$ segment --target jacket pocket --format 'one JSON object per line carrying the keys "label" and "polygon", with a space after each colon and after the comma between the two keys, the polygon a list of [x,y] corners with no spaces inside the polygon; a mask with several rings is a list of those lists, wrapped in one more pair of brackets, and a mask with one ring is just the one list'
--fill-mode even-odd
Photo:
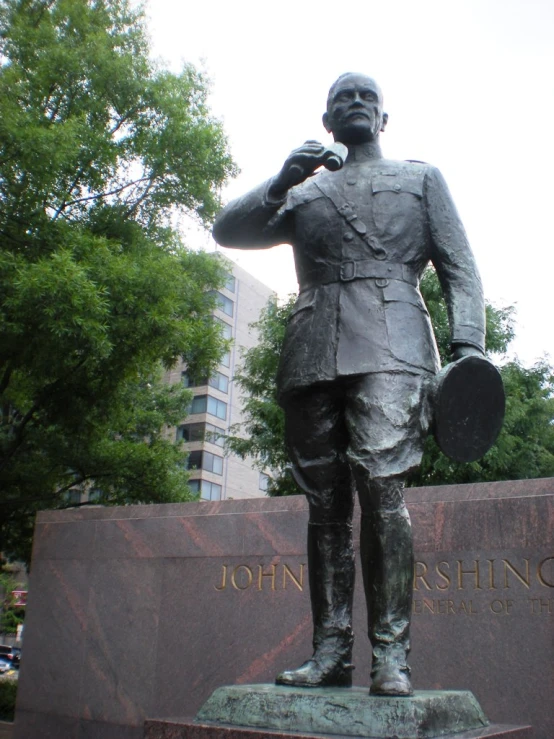
{"label": "jacket pocket", "polygon": [[288,319],[290,321],[303,312],[307,311],[312,312],[314,308],[316,295],[316,288],[306,290],[300,293]]}
{"label": "jacket pocket", "polygon": [[387,286],[383,288],[383,298],[386,303],[396,302],[407,303],[415,306],[429,316],[428,312],[422,297],[418,289],[406,282],[398,280],[391,280]]}
{"label": "jacket pocket", "polygon": [[399,176],[392,176],[378,175],[372,179],[372,191],[374,194],[382,192],[390,192],[398,195],[402,193],[409,193],[420,198],[423,198],[423,180],[403,177]]}
{"label": "jacket pocket", "polygon": [[398,359],[414,367],[421,368],[435,373],[439,367],[438,351],[429,315],[422,298],[417,289],[407,283],[392,280],[389,285],[383,289],[385,316],[389,347],[393,355]]}

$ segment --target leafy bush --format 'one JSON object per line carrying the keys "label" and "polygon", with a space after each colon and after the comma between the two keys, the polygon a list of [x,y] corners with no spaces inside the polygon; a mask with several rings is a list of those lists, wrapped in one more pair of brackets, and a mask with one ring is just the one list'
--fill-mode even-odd
{"label": "leafy bush", "polygon": [[14,721],[17,688],[17,681],[9,678],[0,678],[0,720],[7,721]]}

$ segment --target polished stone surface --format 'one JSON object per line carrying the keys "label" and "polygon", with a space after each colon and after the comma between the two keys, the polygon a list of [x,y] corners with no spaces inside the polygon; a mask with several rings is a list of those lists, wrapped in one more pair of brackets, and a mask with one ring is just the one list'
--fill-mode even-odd
{"label": "polished stone surface", "polygon": [[[306,565],[306,502],[301,496],[290,498],[50,511],[38,514],[18,701],[15,739],[108,736],[112,739],[136,739],[147,716],[193,716],[219,685],[271,682],[280,670],[299,664],[310,651],[311,628]],[[471,689],[490,721],[535,726],[536,739],[552,739],[554,728],[551,646],[554,570],[552,531],[554,479],[406,490],[406,497],[414,528],[416,559],[411,663],[415,689]],[[369,686],[369,651],[362,605],[361,581],[358,577],[354,612],[356,684]]]}
{"label": "polished stone surface", "polygon": [[[252,729],[244,727],[218,726],[196,723],[191,720],[175,718],[162,720],[146,720],[145,725],[143,739],[284,739],[288,737],[292,739],[352,739],[343,734],[321,734]],[[443,735],[442,739],[535,739],[532,727],[520,727],[494,724],[481,729],[447,735]],[[377,739],[374,737],[365,737],[365,739]]]}
{"label": "polished stone surface", "polygon": [[273,684],[226,686],[216,689],[195,717],[198,722],[277,730],[361,736],[389,739],[393,736],[397,739],[424,739],[468,730],[484,728],[489,723],[474,696],[468,691],[416,691],[412,697],[391,697],[369,696],[367,688],[318,688],[304,689],[278,686]]}

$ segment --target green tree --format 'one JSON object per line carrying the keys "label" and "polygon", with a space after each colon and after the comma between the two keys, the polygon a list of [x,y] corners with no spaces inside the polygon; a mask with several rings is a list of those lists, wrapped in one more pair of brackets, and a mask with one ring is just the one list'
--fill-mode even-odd
{"label": "green tree", "polygon": [[0,406],[0,553],[28,559],[35,510],[68,505],[71,490],[87,489],[97,502],[107,504],[179,500],[190,498],[182,449],[167,437],[166,428],[184,417],[190,395],[182,386],[164,386],[161,375],[183,356],[192,372],[207,373],[214,367],[225,345],[218,326],[209,318],[215,302],[211,292],[223,282],[225,269],[220,261],[185,249],[172,225],[178,212],[185,212],[208,225],[217,209],[220,185],[235,172],[221,125],[207,110],[207,81],[191,64],[175,75],[160,69],[150,59],[143,14],[129,0],[4,0],[0,6]]}
{"label": "green tree", "polygon": [[17,634],[17,626],[24,624],[25,607],[16,605],[17,601],[12,592],[18,589],[18,584],[17,580],[10,572],[6,571],[0,570],[0,633],[9,634]]}
{"label": "green tree", "polygon": [[[530,368],[525,368],[517,359],[503,364],[501,370],[507,398],[504,426],[495,445],[480,461],[469,464],[454,463],[442,454],[432,436],[428,438],[421,468],[411,481],[411,485],[430,485],[531,478],[554,475],[554,371],[545,360]],[[284,416],[276,401],[275,375],[287,320],[295,301],[295,296],[291,296],[283,306],[271,300],[256,326],[260,337],[259,345],[245,353],[242,371],[236,380],[247,394],[245,422],[228,441],[228,449],[243,457],[251,455],[260,469],[272,470],[274,476],[268,491],[270,495],[295,494],[299,492],[288,472],[289,461],[284,442]],[[450,336],[446,306],[436,273],[430,268],[425,273],[421,282],[421,291],[429,309],[443,365],[450,360]],[[494,362],[502,358],[514,336],[514,307],[497,308],[487,303],[487,353]]]}
{"label": "green tree", "polygon": [[259,343],[243,354],[243,364],[239,373],[235,374],[234,380],[244,392],[244,422],[231,428],[231,433],[226,442],[226,449],[244,459],[250,456],[258,469],[272,472],[268,485],[268,494],[274,496],[297,494],[300,492],[288,470],[290,463],[284,440],[284,412],[278,404],[275,380],[288,317],[296,300],[296,296],[292,294],[282,306],[273,297],[262,312],[259,320],[251,325],[258,331]]}
{"label": "green tree", "polygon": [[[554,370],[544,359],[527,369],[517,359],[503,364],[500,368],[506,395],[506,412],[502,430],[494,446],[482,459],[472,463],[456,463],[441,453],[433,437],[428,437],[421,467],[410,482],[411,486],[467,483],[554,476]],[[449,361],[449,331],[446,306],[435,270],[427,270],[421,282],[421,290],[430,313],[443,365]],[[487,354],[494,362],[505,353],[514,336],[514,307],[496,308],[487,303],[487,332],[486,337]]]}

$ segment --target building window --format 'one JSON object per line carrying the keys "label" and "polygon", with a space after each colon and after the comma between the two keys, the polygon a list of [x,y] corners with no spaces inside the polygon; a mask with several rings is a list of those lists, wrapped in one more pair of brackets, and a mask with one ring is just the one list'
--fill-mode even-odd
{"label": "building window", "polygon": [[270,478],[267,474],[263,473],[260,473],[259,478],[259,489],[265,492],[267,492]]}
{"label": "building window", "polygon": [[230,352],[226,352],[222,357],[219,363],[225,367],[229,368],[231,363],[231,354]]}
{"label": "building window", "polygon": [[227,290],[234,293],[236,288],[236,281],[234,276],[230,274],[226,275],[225,285],[224,285]]}
{"label": "building window", "polygon": [[194,397],[191,403],[190,408],[190,414],[205,413],[207,410],[207,395],[199,395]]}
{"label": "building window", "polygon": [[88,495],[88,499],[89,503],[94,503],[100,500],[102,496],[101,491],[97,488],[93,488],[89,491]]}
{"label": "building window", "polygon": [[220,447],[223,447],[225,443],[225,430],[212,424],[206,423],[205,426],[205,440]]}
{"label": "building window", "polygon": [[78,505],[81,503],[83,495],[81,489],[71,489],[65,494],[66,504],[70,506]]}
{"label": "building window", "polygon": [[202,469],[218,475],[223,475],[223,457],[204,451],[191,451],[188,458],[187,467],[189,470]]}
{"label": "building window", "polygon": [[187,462],[187,469],[191,470],[198,469],[202,468],[202,451],[192,451],[189,455]]}
{"label": "building window", "polygon": [[234,313],[234,302],[229,298],[224,295],[218,291],[213,291],[216,298],[216,307],[230,317],[233,317]]}
{"label": "building window", "polygon": [[224,393],[228,393],[229,379],[227,376],[220,372],[216,372],[209,380],[209,385],[214,388]]}
{"label": "building window", "polygon": [[193,480],[189,480],[188,485],[193,492],[201,492],[201,499],[206,500],[221,500],[222,486],[216,483],[214,483],[204,480],[197,479]]}
{"label": "building window", "polygon": [[210,452],[203,452],[203,456],[202,463],[204,469],[218,475],[223,475],[223,457],[213,454]]}
{"label": "building window", "polygon": [[188,442],[202,442],[206,441],[221,447],[224,447],[225,433],[224,429],[208,423],[192,423],[181,425],[177,430],[176,439]]}
{"label": "building window", "polygon": [[214,318],[222,328],[222,334],[225,339],[232,339],[232,326],[225,321],[219,318]]}
{"label": "building window", "polygon": [[222,489],[221,485],[204,480],[202,480],[201,491],[201,498],[204,500],[221,500]]}
{"label": "building window", "polygon": [[195,378],[190,376],[185,370],[181,374],[182,381],[185,387],[196,387],[208,385],[208,378],[206,377]]}
{"label": "building window", "polygon": [[190,408],[190,414],[207,413],[213,415],[225,421],[227,417],[227,403],[207,395],[198,395],[193,398]]}
{"label": "building window", "polygon": [[197,479],[193,479],[195,480],[189,480],[188,483],[189,488],[194,492],[199,492],[200,490],[201,484],[201,480]]}
{"label": "building window", "polygon": [[212,415],[213,415],[222,420],[226,420],[227,416],[227,403],[214,398],[208,395],[207,412]]}
{"label": "building window", "polygon": [[191,442],[200,442],[204,441],[205,432],[204,430],[205,424],[199,423],[195,423],[191,424],[186,424],[177,428],[176,437],[177,442],[181,440],[188,443]]}
{"label": "building window", "polygon": [[181,375],[184,386],[189,388],[205,386],[208,385],[217,389],[222,392],[226,393],[228,392],[229,378],[225,375],[217,371],[211,378],[204,377],[198,378],[190,377],[185,370]]}

